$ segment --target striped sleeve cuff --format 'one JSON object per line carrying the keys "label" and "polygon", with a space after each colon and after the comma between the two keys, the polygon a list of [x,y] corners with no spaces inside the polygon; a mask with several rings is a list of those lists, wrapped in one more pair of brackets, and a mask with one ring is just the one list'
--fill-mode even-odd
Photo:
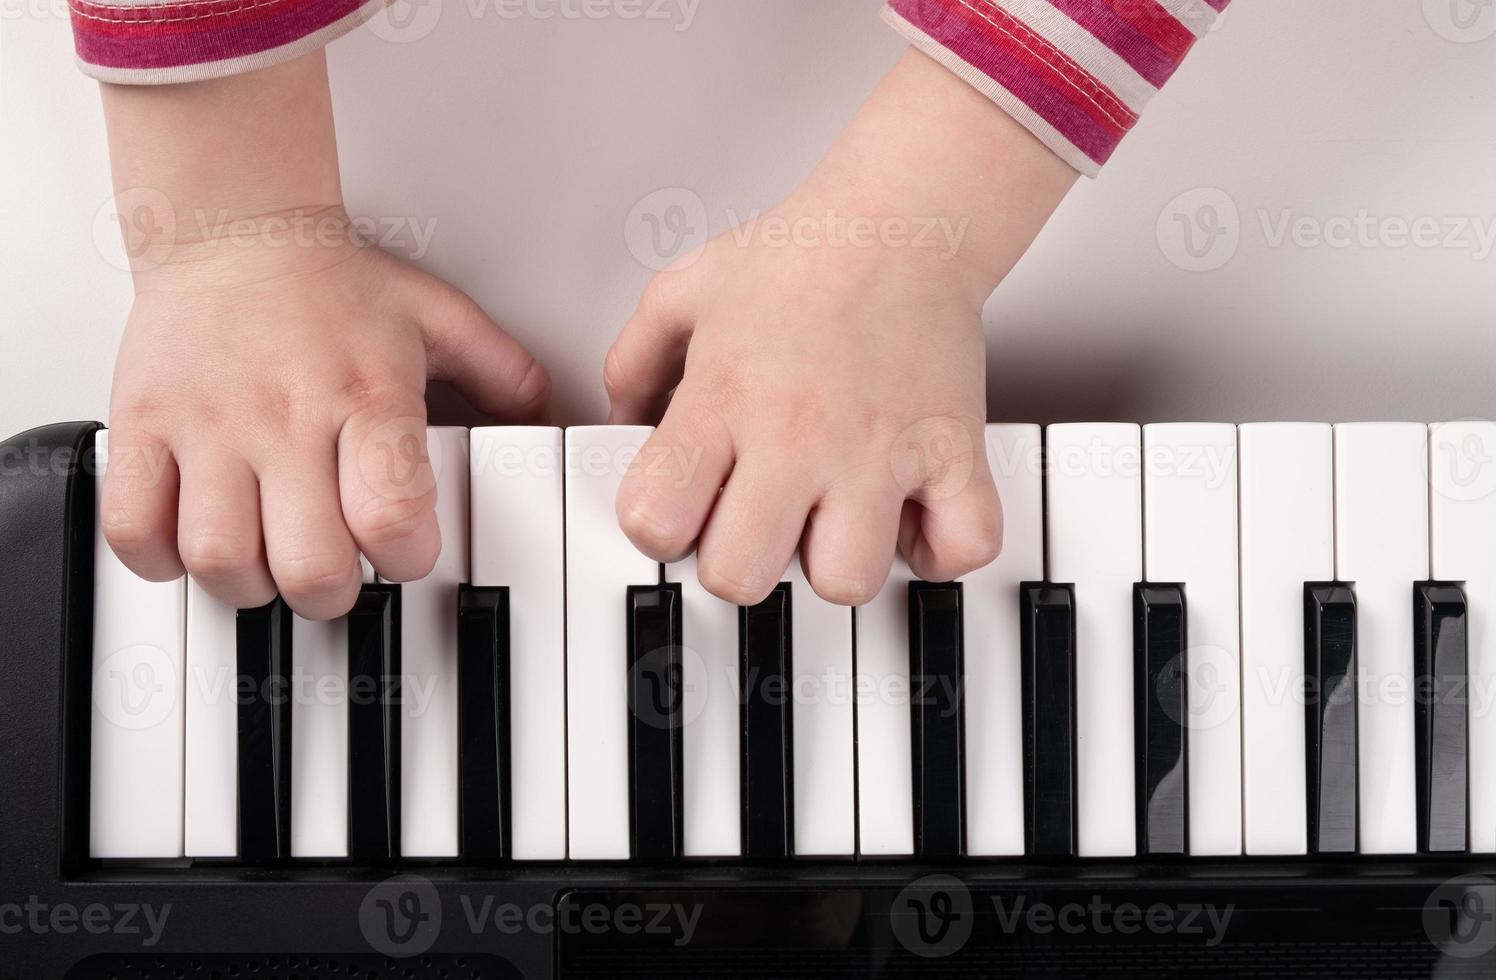
{"label": "striped sleeve cuff", "polygon": [[125,84],[160,84],[186,82],[233,75],[281,63],[324,46],[377,13],[389,0],[145,0],[68,0],[78,62],[84,73],[106,82]]}
{"label": "striped sleeve cuff", "polygon": [[1153,96],[1175,71],[1196,40],[1212,28],[1230,0],[889,0],[883,17],[915,45],[987,95],[1080,173],[1095,177]]}

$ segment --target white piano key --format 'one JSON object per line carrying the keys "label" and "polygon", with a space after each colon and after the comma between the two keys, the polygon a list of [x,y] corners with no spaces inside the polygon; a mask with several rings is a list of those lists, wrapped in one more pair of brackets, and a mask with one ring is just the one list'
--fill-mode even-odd
{"label": "white piano key", "polygon": [[1412,585],[1429,577],[1428,426],[1412,423],[1356,423],[1335,426],[1336,578],[1356,585],[1358,640],[1358,814],[1360,850],[1365,854],[1410,853],[1416,851],[1415,694],[1413,671]]}
{"label": "white piano key", "polygon": [[794,852],[799,856],[852,856],[856,849],[856,767],[854,725],[853,610],[821,599],[810,586],[797,555],[786,571],[785,580],[791,584],[792,648],[792,725]]}
{"label": "white piano key", "polygon": [[567,856],[565,594],[566,590],[562,430],[552,427],[505,427],[473,430],[471,437],[471,573],[475,587],[508,587],[510,602],[510,737],[511,843],[516,860],[561,860]]}
{"label": "white piano key", "polygon": [[1048,515],[1049,575],[1053,582],[1075,584],[1077,605],[1077,829],[1079,854],[1084,857],[1123,856],[1135,854],[1135,800],[1132,617],[1133,587],[1142,577],[1142,489],[1140,430],[1133,424],[1067,424],[1048,427],[1049,474]]}
{"label": "white piano key", "polygon": [[741,855],[741,723],[739,695],[739,608],[710,594],[700,584],[695,554],[667,568],[667,581],[680,584],[682,593],[683,669],[682,744],[683,766],[684,853],[689,857],[720,857]]}
{"label": "white piano key", "polygon": [[1477,853],[1496,853],[1496,631],[1489,625],[1496,620],[1496,503],[1496,422],[1471,420],[1433,425],[1430,438],[1432,577],[1438,581],[1464,581],[1469,611],[1467,622],[1469,739],[1468,753],[1470,849]]}
{"label": "white piano key", "polygon": [[185,701],[185,773],[184,854],[189,857],[232,857],[238,854],[237,721],[237,609],[215,600],[194,580],[188,578]]}
{"label": "white piano key", "polygon": [[966,761],[967,853],[973,856],[1008,856],[1024,854],[1023,773],[1019,587],[1022,582],[1044,580],[1044,530],[1041,432],[1036,425],[989,425],[986,434],[989,461],[1004,509],[1004,545],[1002,555],[992,564],[965,577],[963,609],[965,636],[964,712]]}
{"label": "white piano key", "polygon": [[1309,423],[1244,424],[1239,430],[1241,663],[1242,667],[1244,847],[1249,855],[1293,855],[1307,852],[1305,711],[1304,584],[1334,578],[1333,435],[1329,425]]}
{"label": "white piano key", "polygon": [[619,527],[614,503],[621,481],[652,431],[647,427],[576,427],[566,431],[567,683],[569,857],[579,860],[626,859],[630,857],[626,593],[630,585],[650,585],[659,582],[659,566],[634,548]]}
{"label": "white piano key", "polygon": [[438,858],[459,856],[458,615],[459,587],[468,581],[469,439],[466,428],[432,427],[428,430],[428,447],[437,486],[437,516],[443,542],[434,570],[423,579],[402,584],[400,610],[402,695],[400,793],[401,856]]}
{"label": "white piano key", "polygon": [[883,590],[872,600],[855,611],[857,802],[860,854],[874,856],[895,856],[913,854],[911,719],[909,664],[908,585],[916,579],[902,557],[896,558]]}
{"label": "white piano key", "polygon": [[1145,426],[1145,573],[1149,582],[1185,584],[1188,644],[1187,655],[1188,852],[1196,856],[1230,856],[1242,853],[1242,801],[1238,571],[1237,436],[1234,424],[1180,424]]}
{"label": "white piano key", "polygon": [[[186,579],[155,584],[136,577],[116,558],[100,531],[96,512],[91,733],[90,744],[90,856],[97,858],[169,859],[183,857],[184,751],[184,653],[186,618]],[[96,436],[99,486],[107,467],[107,430]]]}
{"label": "white piano key", "polygon": [[296,858],[342,858],[348,855],[348,641],[346,620],[312,621],[295,616],[292,623],[291,853]]}

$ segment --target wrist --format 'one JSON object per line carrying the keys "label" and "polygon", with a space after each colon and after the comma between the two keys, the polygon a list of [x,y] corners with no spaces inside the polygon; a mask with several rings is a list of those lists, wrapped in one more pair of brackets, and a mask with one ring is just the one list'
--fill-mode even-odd
{"label": "wrist", "polygon": [[904,221],[942,239],[941,247],[931,249],[950,284],[982,303],[1017,262],[1079,175],[984,95],[923,54],[911,49],[873,94],[809,179],[804,192],[878,221]]}
{"label": "wrist", "polygon": [[285,224],[293,219],[302,225],[318,213],[341,213],[342,197],[325,60],[319,52],[272,68],[216,80],[168,86],[100,86],[108,130],[118,220],[136,276],[167,265],[200,259],[202,247],[249,239],[286,237]]}

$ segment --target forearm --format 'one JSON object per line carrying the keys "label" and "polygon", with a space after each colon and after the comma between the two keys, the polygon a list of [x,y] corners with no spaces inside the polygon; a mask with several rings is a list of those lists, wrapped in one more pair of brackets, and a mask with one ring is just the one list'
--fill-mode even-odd
{"label": "forearm", "polygon": [[170,207],[170,213],[145,222],[127,214],[120,215],[134,256],[148,252],[160,260],[162,250],[153,236],[171,236],[166,248],[175,250],[200,243],[237,221],[341,208],[342,199],[332,110],[324,55],[319,51],[262,71],[202,82],[156,87],[101,85],[114,183],[123,210],[144,193]]}
{"label": "forearm", "polygon": [[802,192],[816,199],[835,201],[858,216],[882,220],[894,218],[917,225],[940,221],[943,234],[959,236],[959,247],[927,250],[935,262],[949,265],[958,288],[969,289],[979,302],[995,288],[1016,263],[1075,182],[1079,174],[991,101],[922,53],[911,49],[889,74],[830,151]]}

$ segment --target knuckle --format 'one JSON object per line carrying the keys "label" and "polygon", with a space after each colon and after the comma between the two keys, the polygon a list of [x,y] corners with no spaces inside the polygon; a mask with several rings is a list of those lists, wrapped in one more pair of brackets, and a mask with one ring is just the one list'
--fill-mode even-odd
{"label": "knuckle", "polygon": [[252,573],[258,563],[259,543],[257,539],[241,532],[226,529],[209,528],[192,531],[184,535],[180,545],[180,555],[187,570],[198,578],[221,579],[242,578]]}
{"label": "knuckle", "polygon": [[351,415],[371,413],[399,412],[405,406],[421,404],[421,394],[405,385],[358,370],[348,377],[341,387],[340,394],[347,404]]}
{"label": "knuckle", "polygon": [[877,596],[881,589],[886,575],[852,572],[828,572],[824,573],[812,573],[809,577],[812,587],[818,596],[833,604],[853,607],[865,605]]}
{"label": "knuckle", "polygon": [[730,603],[741,606],[752,606],[764,601],[777,583],[750,570],[728,567],[723,562],[706,560],[699,564],[699,580],[703,587],[711,594]]}
{"label": "knuckle", "polygon": [[383,546],[410,539],[434,518],[435,490],[421,495],[406,498],[386,497],[374,498],[347,515],[349,528],[363,545],[376,547]]}
{"label": "knuckle", "polygon": [[999,514],[986,515],[974,522],[972,527],[959,540],[952,559],[959,563],[970,566],[964,570],[969,571],[986,566],[998,558],[1002,551],[1004,540],[1003,522]]}
{"label": "knuckle", "polygon": [[102,509],[100,519],[102,531],[106,539],[114,550],[132,552],[154,545],[161,537],[162,529],[152,522],[143,518],[128,507],[117,505],[107,505]]}
{"label": "knuckle", "polygon": [[678,560],[694,536],[679,520],[669,515],[669,509],[631,494],[620,495],[619,506],[619,523],[626,536],[646,555],[658,561],[667,562]]}
{"label": "knuckle", "polygon": [[522,374],[515,390],[515,398],[521,409],[531,409],[540,407],[548,402],[551,394],[552,384],[548,370],[534,357],[529,355],[529,364]]}
{"label": "knuckle", "polygon": [[285,595],[301,600],[320,600],[337,596],[347,589],[354,575],[356,565],[348,556],[329,553],[319,554],[291,555],[278,561],[274,570],[275,581]]}
{"label": "knuckle", "polygon": [[605,358],[603,376],[605,390],[611,396],[616,396],[624,393],[629,389],[628,377],[618,345],[615,344],[609,351]]}

